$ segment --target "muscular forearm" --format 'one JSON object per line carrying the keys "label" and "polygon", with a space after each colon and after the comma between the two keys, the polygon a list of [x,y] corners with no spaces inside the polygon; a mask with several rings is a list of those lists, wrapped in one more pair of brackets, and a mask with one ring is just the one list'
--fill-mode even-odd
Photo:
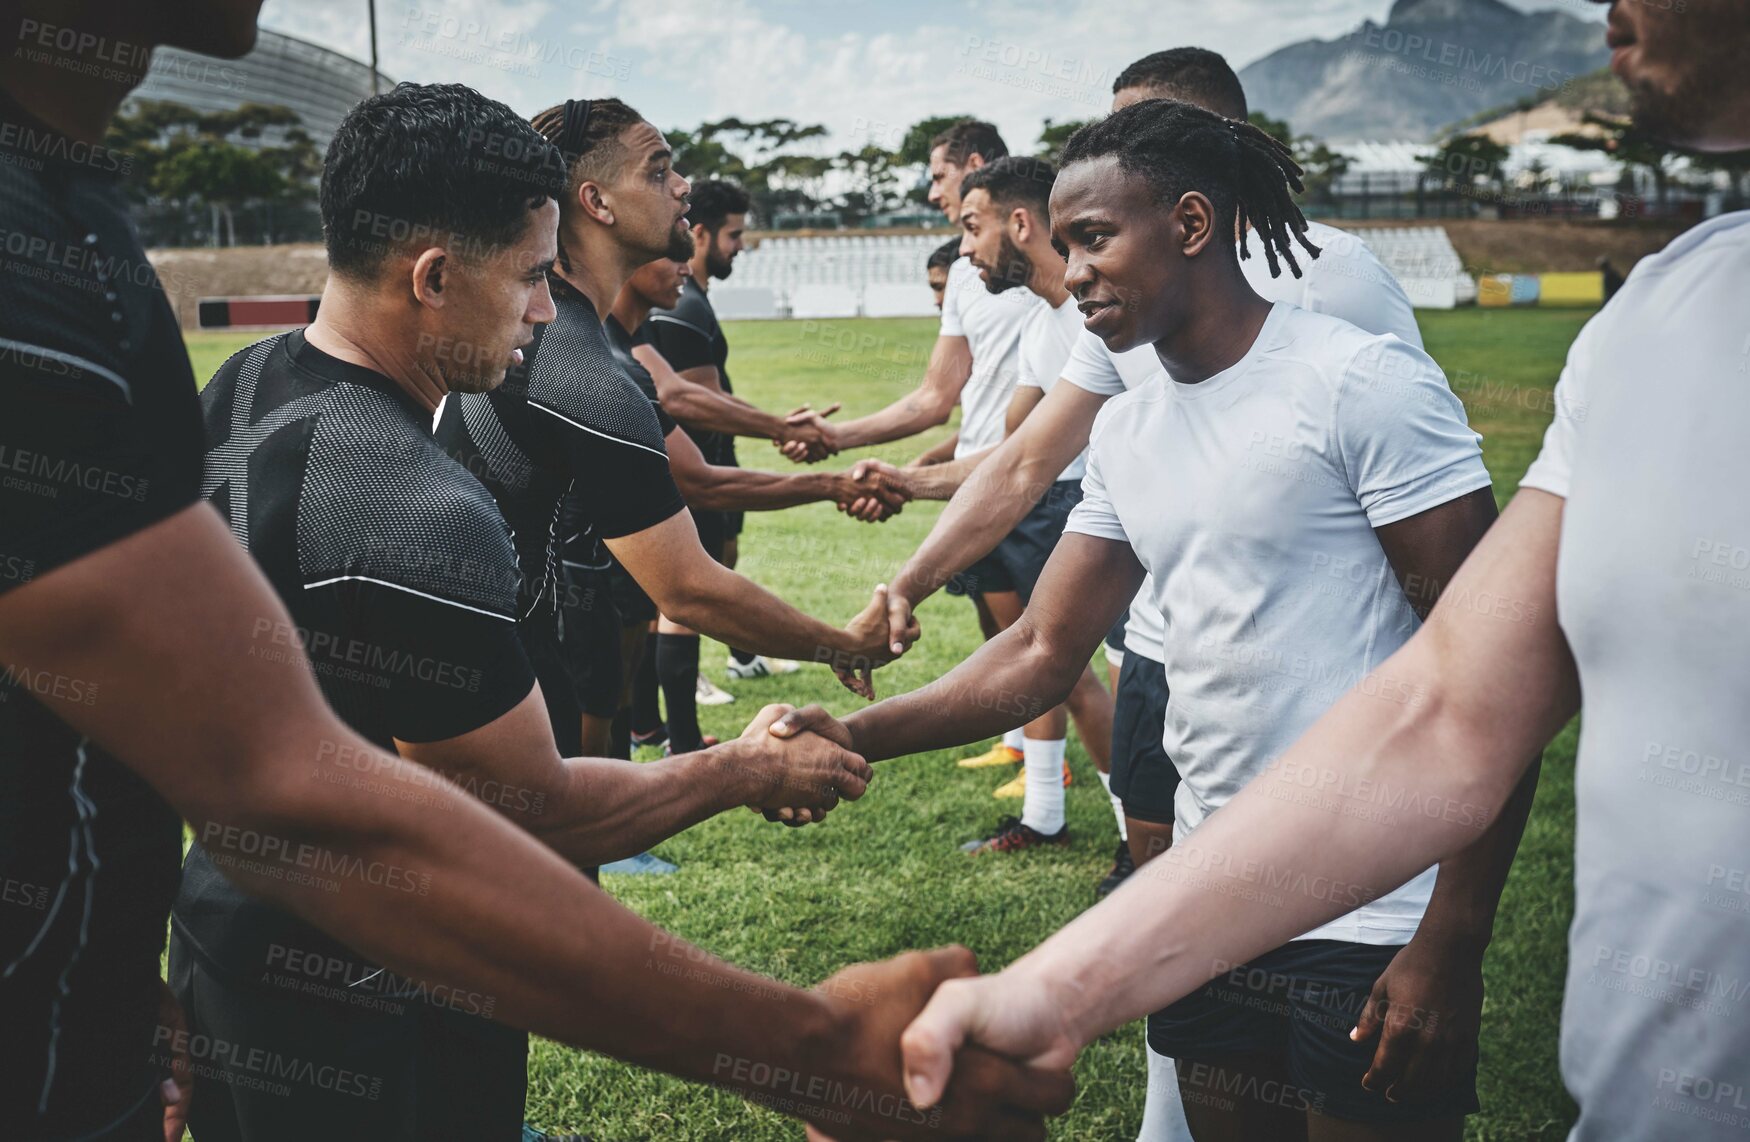
{"label": "muscular forearm", "polygon": [[852,735],[854,751],[873,761],[969,743],[1022,726],[1065,700],[1093,649],[1055,651],[1041,639],[1026,618],[983,645],[952,671],[924,688],[882,701],[848,715],[843,722]]}
{"label": "muscular forearm", "polygon": [[686,587],[681,598],[671,601],[655,599],[662,614],[714,639],[756,653],[812,661],[829,661],[834,653],[853,649],[845,632],[799,611],[770,592],[742,576],[713,562],[695,570],[696,582]]}
{"label": "muscular forearm", "polygon": [[1535,794],[1542,761],[1535,758],[1494,821],[1474,844],[1441,862],[1436,884],[1418,934],[1467,948],[1480,956],[1489,943],[1499,900],[1523,833]]}
{"label": "muscular forearm", "polygon": [[749,437],[777,440],[784,435],[786,426],[781,418],[720,392],[715,392],[693,382],[682,381],[668,387],[661,395],[663,407],[676,421],[691,429],[714,431]]}
{"label": "muscular forearm", "polygon": [[775,510],[818,501],[849,501],[857,496],[841,473],[813,472],[782,474],[731,467],[707,465],[696,471],[674,470],[683,497],[690,507],[712,510]]}
{"label": "muscular forearm", "polygon": [[[892,587],[915,606],[939,589],[951,577],[994,548],[1014,528],[1052,484],[1064,465],[1048,471],[1049,462],[1026,458],[1022,448],[1014,445],[1018,435],[986,454],[962,480],[927,537],[893,580]],[[915,494],[923,498],[936,498],[918,489]],[[936,468],[918,470],[925,478]]]}
{"label": "muscular forearm", "polygon": [[901,439],[946,423],[955,404],[937,399],[925,389],[920,389],[896,401],[880,411],[838,424],[835,429],[835,439],[842,451]]}
{"label": "muscular forearm", "polygon": [[[1440,685],[1440,656],[1426,639],[1413,641],[1365,684],[1343,698],[1272,767],[1108,901],[1088,912],[1013,966],[1016,988],[1045,987],[1059,1005],[1065,1033],[1079,1043],[1180,998],[1228,965],[1245,961],[1396,887],[1431,865],[1461,852],[1493,822],[1524,771],[1524,761],[1552,735],[1573,707],[1553,716],[1535,698],[1473,697]],[[1420,809],[1413,823],[1382,809],[1383,799],[1413,799]],[[1407,692],[1424,696],[1414,705],[1400,699]]]}
{"label": "muscular forearm", "polygon": [[638,853],[728,809],[748,803],[759,793],[754,783],[758,771],[745,760],[746,745],[739,739],[712,748],[644,764],[605,758],[575,758],[564,761],[563,793],[545,812],[529,808],[519,817],[532,832],[574,864],[584,867],[609,863]]}
{"label": "muscular forearm", "polygon": [[963,457],[921,467],[908,467],[902,470],[908,488],[912,491],[914,498],[932,500],[950,500],[970,476],[994,450],[988,448]]}

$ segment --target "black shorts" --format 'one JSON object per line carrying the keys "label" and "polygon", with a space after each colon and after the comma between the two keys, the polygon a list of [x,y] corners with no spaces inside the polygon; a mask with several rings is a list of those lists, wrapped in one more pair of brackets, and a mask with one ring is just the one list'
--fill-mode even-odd
{"label": "black shorts", "polygon": [[960,595],[1013,591],[1019,593],[1023,602],[1028,601],[1049,558],[1062,536],[1070,513],[1083,496],[1080,482],[1075,480],[1057,481],[996,548],[949,581],[945,588],[951,593]]}
{"label": "black shorts", "polygon": [[567,564],[563,570],[558,632],[559,651],[582,713],[601,718],[612,718],[619,708],[623,683],[620,658],[622,618],[614,600],[613,574],[606,568],[582,568]]}
{"label": "black shorts", "polygon": [[553,734],[561,757],[576,757],[582,754],[582,708],[559,635],[560,620],[549,605],[544,604],[519,622],[517,633],[539,684]]}
{"label": "black shorts", "polygon": [[415,985],[386,974],[358,979],[349,967],[337,978],[309,974],[328,967],[301,960],[296,971],[270,968],[258,979],[243,980],[214,968],[174,926],[169,943],[168,981],[189,1020],[192,1044],[212,1044],[211,1050],[193,1052],[197,1091],[192,1103],[192,1132],[204,1142],[296,1142],[335,1137],[408,1140],[432,1138],[517,1139],[523,1121],[526,1086],[527,1034],[462,1010],[469,1005],[485,1010],[485,996]]}
{"label": "black shorts", "polygon": [[1451,1075],[1447,1089],[1423,1101],[1395,1103],[1360,1086],[1378,1045],[1376,1040],[1358,1044],[1349,1039],[1373,986],[1402,946],[1315,939],[1291,942],[1229,971],[1147,1020],[1149,1047],[1176,1060],[1182,1086],[1192,1098],[1206,1085],[1211,1100],[1231,1101],[1235,1097],[1208,1068],[1233,1055],[1263,1053],[1286,1058],[1289,1088],[1259,1093],[1278,1105],[1293,1106],[1343,1120],[1392,1124],[1453,1118],[1477,1111],[1475,1062]]}
{"label": "black shorts", "polygon": [[616,561],[611,566],[609,572],[610,594],[623,626],[644,626],[657,618],[658,611],[654,603],[630,573]]}
{"label": "black shorts", "polygon": [[1127,614],[1121,616],[1107,634],[1104,641],[1107,648],[1121,655],[1125,654],[1124,632],[1127,618]]}
{"label": "black shorts", "polygon": [[1171,825],[1174,820],[1174,798],[1181,777],[1162,744],[1168,689],[1163,664],[1134,651],[1125,652],[1114,697],[1110,782],[1112,793],[1121,799],[1126,816],[1160,825]]}

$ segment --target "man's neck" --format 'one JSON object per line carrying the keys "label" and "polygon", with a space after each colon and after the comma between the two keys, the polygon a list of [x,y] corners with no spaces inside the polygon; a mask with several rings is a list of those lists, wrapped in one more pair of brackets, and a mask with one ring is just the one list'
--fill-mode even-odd
{"label": "man's neck", "polygon": [[[36,49],[20,30],[0,83],[9,97],[33,117],[71,139],[94,145],[102,142],[121,103],[143,79],[149,67],[151,50],[143,47],[122,52],[123,64],[112,61],[84,61],[51,47]],[[126,38],[112,34],[113,28],[78,24],[115,44]],[[33,63],[29,54],[39,50],[51,59]],[[89,72],[113,77],[95,81]],[[0,22],[0,31],[16,30]],[[90,18],[101,25],[100,16]]]}
{"label": "man's neck", "polygon": [[705,255],[701,252],[692,259],[689,264],[689,272],[692,279],[702,292],[709,293],[710,275]]}
{"label": "man's neck", "polygon": [[621,246],[609,228],[586,221],[562,233],[562,241],[566,248],[568,265],[562,264],[555,268],[559,276],[588,299],[599,317],[605,318],[625,283],[637,268],[649,259],[634,253],[630,254]]}
{"label": "man's neck", "polygon": [[1046,301],[1054,309],[1058,308],[1071,296],[1064,284],[1064,274],[1062,268],[1062,260],[1047,243],[1036,249],[1030,246],[1025,250],[1033,268],[1026,286],[1029,290]]}
{"label": "man's neck", "polygon": [[623,288],[615,302],[611,312],[615,319],[628,334],[633,333],[646,321],[652,308],[650,304],[637,295],[632,290]]}
{"label": "man's neck", "polygon": [[1256,294],[1238,271],[1226,269],[1207,275],[1209,282],[1190,284],[1185,292],[1192,301],[1187,319],[1154,346],[1160,362],[1174,381],[1186,384],[1200,383],[1240,362],[1254,345],[1272,309],[1272,304]]}
{"label": "man's neck", "polygon": [[[435,412],[442,393],[447,393],[447,386],[436,370],[421,366],[413,346],[418,342],[415,334],[400,335],[393,322],[386,319],[380,308],[360,300],[346,285],[337,286],[332,276],[323,293],[316,320],[305,329],[305,337],[313,347],[339,360],[371,370],[392,380],[401,390],[427,411]],[[434,388],[440,397],[432,397]]]}

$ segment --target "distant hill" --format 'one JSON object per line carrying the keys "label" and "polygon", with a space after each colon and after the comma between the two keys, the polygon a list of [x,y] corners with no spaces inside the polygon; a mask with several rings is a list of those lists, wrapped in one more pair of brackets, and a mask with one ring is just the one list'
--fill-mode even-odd
{"label": "distant hill", "polygon": [[1351,34],[1331,41],[1305,41],[1281,48],[1240,71],[1251,107],[1288,121],[1297,134],[1312,134],[1334,141],[1373,139],[1431,141],[1440,129],[1500,105],[1548,99],[1609,62],[1602,26],[1559,11],[1523,12],[1498,0],[1396,0],[1384,24],[1366,21]]}

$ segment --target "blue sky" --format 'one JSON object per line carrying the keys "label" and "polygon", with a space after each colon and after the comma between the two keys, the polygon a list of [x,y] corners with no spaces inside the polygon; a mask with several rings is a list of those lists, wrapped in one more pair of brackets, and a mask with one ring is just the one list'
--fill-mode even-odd
{"label": "blue sky", "polygon": [[[1016,148],[1031,146],[1044,120],[1087,119],[1105,112],[1113,78],[1131,59],[1164,47],[1190,43],[1222,51],[1237,68],[1297,39],[1339,37],[1367,18],[1384,20],[1390,0],[1109,0],[1069,3],[1035,0],[521,0],[377,0],[382,69],[396,79],[465,82],[527,114],[568,97],[619,96],[661,127],[691,127],[706,119],[786,117],[829,127],[833,149],[873,143],[894,147],[908,125],[930,114],[975,114],[995,121]],[[369,54],[364,0],[266,0],[261,24],[364,58]],[[1520,0],[1521,7],[1555,7],[1597,19],[1603,6],[1572,0]]]}

